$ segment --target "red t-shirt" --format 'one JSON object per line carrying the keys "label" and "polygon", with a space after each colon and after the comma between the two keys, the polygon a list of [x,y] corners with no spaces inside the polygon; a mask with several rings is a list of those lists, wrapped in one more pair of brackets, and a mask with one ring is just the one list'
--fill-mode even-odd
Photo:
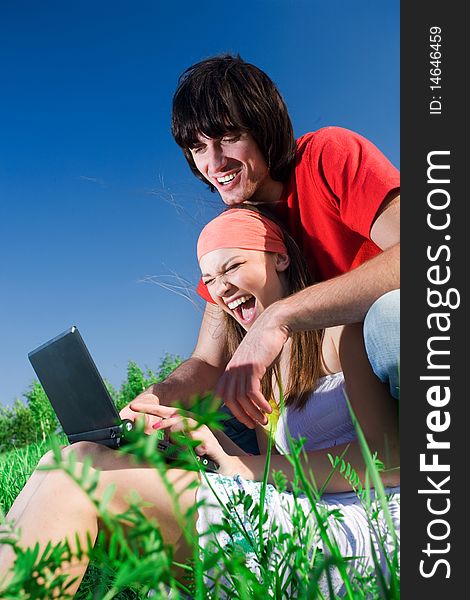
{"label": "red t-shirt", "polygon": [[[377,212],[383,201],[390,192],[399,189],[399,172],[379,150],[367,139],[352,131],[337,127],[325,127],[315,132],[306,134],[297,140],[295,167],[274,210],[302,250],[315,281],[322,281],[349,271],[381,252],[379,247],[370,240],[370,230]],[[212,301],[205,285],[200,280],[197,292],[206,300]]]}

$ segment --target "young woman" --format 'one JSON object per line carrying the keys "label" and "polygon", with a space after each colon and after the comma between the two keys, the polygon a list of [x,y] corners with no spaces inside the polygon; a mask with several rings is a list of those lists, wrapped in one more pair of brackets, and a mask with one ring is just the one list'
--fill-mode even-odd
{"label": "young woman", "polygon": [[[277,422],[270,417],[271,432],[275,429],[275,453],[271,458],[269,481],[273,483],[272,470],[282,470],[290,483],[293,479],[293,468],[284,454],[289,452],[289,436],[306,438],[304,466],[313,472],[319,488],[328,479],[326,492],[320,502],[324,507],[342,511],[343,521],[332,520],[332,528],[343,555],[359,557],[351,565],[360,570],[372,565],[371,553],[380,551],[372,542],[367,529],[367,518],[357,498],[342,475],[337,472],[330,478],[331,468],[328,453],[339,456],[346,450],[345,458],[364,481],[365,467],[348,410],[346,392],[371,449],[386,465],[381,478],[393,494],[390,509],[398,533],[398,506],[399,458],[396,402],[372,372],[365,353],[360,324],[321,332],[305,332],[291,335],[276,363],[264,375],[262,392],[275,409],[280,401],[280,388],[286,409],[282,411]],[[203,279],[212,297],[226,317],[225,333],[232,352],[260,314],[276,301],[309,285],[308,275],[297,247],[275,222],[255,210],[239,208],[224,212],[205,227],[198,241],[198,257]],[[219,473],[201,477],[195,472],[170,469],[167,474],[179,497],[180,509],[183,513],[197,501],[206,501],[198,510],[197,530],[203,535],[222,519],[223,511],[216,498],[228,505],[233,493],[243,491],[259,499],[266,459],[267,431],[260,427],[257,434],[262,455],[248,456],[221,433],[214,434],[206,425],[191,431],[193,422],[176,413],[174,408],[135,401],[130,408],[146,414],[148,428],[176,431],[183,429],[200,442],[195,453],[207,455],[220,465]],[[73,548],[75,532],[84,543],[87,533],[95,540],[99,525],[96,509],[71,480],[60,471],[36,471],[20,493],[7,517],[22,531],[22,543],[26,546],[69,539]],[[62,452],[76,451],[80,465],[86,455],[92,455],[94,468],[101,471],[98,492],[102,493],[112,483],[117,488],[108,508],[117,514],[127,509],[130,490],[134,490],[148,505],[143,512],[159,521],[165,541],[175,545],[175,559],[182,561],[190,555],[174,512],[175,508],[160,475],[153,469],[135,465],[129,457],[92,443],[78,443]],[[292,512],[297,501],[307,516],[313,509],[305,495],[296,501],[290,491],[280,492],[269,485],[265,502],[269,523],[277,523],[286,533],[292,530]],[[221,532],[201,536],[201,543],[227,544],[229,540]],[[5,572],[12,560],[11,551],[5,546],[0,549],[0,573]],[[86,557],[67,567],[69,574],[81,577],[86,568]],[[247,564],[256,568],[248,548]],[[196,480],[199,484],[196,490],[188,485]],[[40,463],[50,462],[47,455]],[[337,576],[336,588],[342,587]]]}

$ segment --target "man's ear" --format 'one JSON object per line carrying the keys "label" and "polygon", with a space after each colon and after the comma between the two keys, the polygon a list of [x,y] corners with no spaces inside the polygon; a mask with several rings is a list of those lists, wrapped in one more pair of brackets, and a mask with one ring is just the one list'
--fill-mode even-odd
{"label": "man's ear", "polygon": [[276,253],[275,263],[275,267],[277,272],[281,272],[285,271],[290,264],[290,257],[286,254]]}

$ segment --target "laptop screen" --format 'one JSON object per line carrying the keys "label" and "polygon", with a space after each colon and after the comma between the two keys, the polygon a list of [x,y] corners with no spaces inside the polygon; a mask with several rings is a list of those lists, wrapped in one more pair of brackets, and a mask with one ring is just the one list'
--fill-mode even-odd
{"label": "laptop screen", "polygon": [[28,357],[50,401],[65,432],[68,436],[114,426],[120,423],[119,415],[100,374],[77,328],[73,326],[68,330],[29,353]]}

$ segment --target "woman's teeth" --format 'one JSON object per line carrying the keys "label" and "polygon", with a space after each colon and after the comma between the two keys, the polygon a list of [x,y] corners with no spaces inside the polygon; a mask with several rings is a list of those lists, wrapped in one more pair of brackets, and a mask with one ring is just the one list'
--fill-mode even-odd
{"label": "woman's teeth", "polygon": [[254,296],[249,295],[248,296],[244,296],[237,299],[232,302],[228,303],[227,305],[230,310],[233,310],[240,305],[246,302],[251,298]]}

